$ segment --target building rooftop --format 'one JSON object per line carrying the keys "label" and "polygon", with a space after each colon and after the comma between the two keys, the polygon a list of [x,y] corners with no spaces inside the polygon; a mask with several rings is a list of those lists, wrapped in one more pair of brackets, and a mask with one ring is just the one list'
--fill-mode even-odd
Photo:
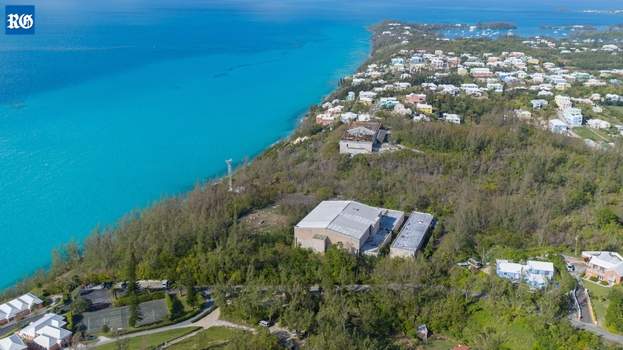
{"label": "building rooftop", "polygon": [[358,121],[351,124],[345,131],[341,139],[347,141],[366,141],[373,142],[379,132],[381,128],[381,124],[377,122],[368,122]]}
{"label": "building rooftop", "polygon": [[527,263],[526,263],[529,269],[537,270],[541,271],[554,272],[554,267],[553,263],[540,261],[528,260]]}
{"label": "building rooftop", "polygon": [[323,201],[317,206],[304,218],[297,224],[297,227],[304,228],[323,228],[332,230],[357,239],[361,239],[372,225],[376,224],[386,210],[369,206],[353,201]]}
{"label": "building rooftop", "polygon": [[499,260],[496,260],[496,269],[499,271],[507,273],[516,273],[521,274],[523,270],[523,265],[516,263],[510,262],[506,260],[501,259],[497,259]]}
{"label": "building rooftop", "polygon": [[590,263],[603,267],[607,269],[613,269],[622,273],[623,273],[623,257],[619,253],[606,251],[586,251],[581,253],[583,257],[590,258]]}
{"label": "building rooftop", "polygon": [[412,212],[397,237],[390,247],[393,248],[414,251],[414,252],[420,249],[426,234],[433,222],[434,217],[430,214],[418,212]]}
{"label": "building rooftop", "polygon": [[19,336],[18,336],[14,334],[10,336],[2,339],[0,339],[0,350],[22,350],[27,349],[27,347],[24,343]]}

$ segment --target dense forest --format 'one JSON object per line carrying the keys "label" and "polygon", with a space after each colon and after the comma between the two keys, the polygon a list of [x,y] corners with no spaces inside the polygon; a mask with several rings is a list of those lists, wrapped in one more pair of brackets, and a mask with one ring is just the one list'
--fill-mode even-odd
{"label": "dense forest", "polygon": [[[504,103],[455,100],[435,103],[455,103],[454,109],[470,117],[465,125],[418,123],[393,115],[383,115],[383,124],[391,130],[390,140],[406,147],[396,152],[350,157],[338,153],[338,142],[344,126],[322,128],[306,117],[290,139],[281,141],[249,163],[241,164],[234,175],[235,192],[228,192],[227,184],[217,180],[199,184],[187,194],[164,200],[144,210],[130,214],[113,227],[95,229],[82,245],[68,244],[54,252],[51,271],[42,271],[15,289],[37,286],[49,293],[70,290],[78,284],[125,280],[128,263],[135,266],[136,279],[169,279],[183,286],[213,286],[225,316],[255,324],[260,319],[272,319],[305,335],[308,349],[391,349],[417,346],[416,327],[425,323],[432,332],[466,342],[478,349],[606,349],[597,337],[574,329],[566,320],[570,301],[567,295],[576,283],[566,272],[557,253],[585,249],[622,250],[623,230],[620,219],[623,178],[623,150],[620,144],[607,151],[593,151],[578,140],[555,135],[508,117]],[[371,205],[407,211],[418,210],[433,213],[439,221],[423,254],[411,260],[353,256],[335,248],[322,256],[294,247],[292,226],[320,201],[331,198],[353,199]],[[487,263],[497,258],[521,259],[546,256],[557,265],[556,286],[537,292],[482,273],[473,273],[455,264],[473,256]],[[278,224],[258,229],[246,220],[250,214],[269,210],[284,220]],[[258,348],[258,339],[251,337],[247,342],[237,339],[237,348]],[[357,284],[372,286],[364,292],[347,288]],[[383,55],[384,46],[376,43],[374,54]],[[339,88],[331,98],[343,98],[345,91]],[[289,140],[305,136],[310,137],[297,145]],[[318,294],[309,289],[317,284],[324,293]]]}

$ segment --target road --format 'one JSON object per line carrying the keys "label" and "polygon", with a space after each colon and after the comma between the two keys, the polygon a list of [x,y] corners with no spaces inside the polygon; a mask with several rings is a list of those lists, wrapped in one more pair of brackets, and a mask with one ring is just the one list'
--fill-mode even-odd
{"label": "road", "polygon": [[619,335],[608,332],[600,327],[595,325],[591,323],[587,323],[576,320],[573,316],[569,319],[571,323],[574,327],[585,330],[602,337],[602,338],[611,342],[617,343],[623,345],[623,335]]}
{"label": "road", "polygon": [[594,321],[592,317],[592,314],[588,305],[588,299],[584,287],[580,282],[576,291],[576,297],[581,310],[581,315],[580,322],[594,324]]}

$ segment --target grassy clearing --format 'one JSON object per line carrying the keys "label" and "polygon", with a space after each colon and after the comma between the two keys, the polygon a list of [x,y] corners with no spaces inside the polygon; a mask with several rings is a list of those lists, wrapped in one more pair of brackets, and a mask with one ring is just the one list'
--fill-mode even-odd
{"label": "grassy clearing", "polygon": [[491,314],[486,310],[482,310],[475,313],[470,319],[470,323],[478,325],[476,328],[484,329],[485,328],[490,328],[495,329],[498,333],[503,335],[506,340],[503,345],[511,349],[524,350],[530,350],[535,342],[534,333],[530,328],[530,321],[522,317],[518,317],[510,322]]}
{"label": "grassy clearing", "polygon": [[587,127],[575,127],[572,131],[580,137],[585,139],[589,139],[597,142],[610,141],[610,138],[605,135]]}
{"label": "grassy clearing", "polygon": [[[200,327],[186,327],[184,328],[175,329],[153,334],[131,338],[127,339],[127,347],[123,349],[134,350],[141,350],[152,349],[161,344],[168,341],[171,341],[200,329]],[[96,348],[98,350],[113,350],[117,349],[120,341],[103,345]]]}
{"label": "grassy clearing", "polygon": [[169,347],[170,350],[195,350],[220,349],[235,337],[245,336],[246,332],[241,330],[224,327],[214,327],[199,332],[195,335]]}
{"label": "grassy clearing", "polygon": [[598,324],[603,327],[605,327],[605,318],[606,312],[608,305],[608,295],[611,289],[607,287],[601,286],[595,283],[586,280],[583,284],[588,291],[591,298],[593,309],[597,319]]}
{"label": "grassy clearing", "polygon": [[448,340],[444,340],[439,339],[435,340],[429,341],[429,343],[423,346],[423,349],[428,350],[446,350],[451,349],[458,344],[456,341]]}

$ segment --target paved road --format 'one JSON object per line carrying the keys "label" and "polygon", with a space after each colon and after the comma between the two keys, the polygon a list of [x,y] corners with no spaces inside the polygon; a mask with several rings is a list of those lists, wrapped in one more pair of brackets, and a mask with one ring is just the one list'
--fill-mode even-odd
{"label": "paved road", "polygon": [[587,323],[579,321],[572,317],[570,320],[571,323],[574,327],[585,330],[602,337],[604,339],[616,343],[623,345],[623,335],[619,335],[608,332],[600,327],[595,325],[591,323]]}
{"label": "paved road", "polygon": [[581,319],[578,321],[586,323],[594,324],[594,321],[588,305],[588,299],[584,287],[580,283],[576,291],[576,296],[581,309]]}

